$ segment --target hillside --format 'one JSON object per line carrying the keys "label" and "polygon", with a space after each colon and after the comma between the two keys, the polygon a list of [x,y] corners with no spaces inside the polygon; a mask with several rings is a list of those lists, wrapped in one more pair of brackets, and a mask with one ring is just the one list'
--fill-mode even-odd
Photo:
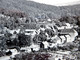
{"label": "hillside", "polygon": [[38,15],[39,16],[40,15],[44,15],[50,18],[60,18],[62,16],[67,16],[65,15],[72,16],[78,15],[79,17],[80,13],[79,15],[80,11],[79,13],[80,9],[80,7],[79,9],[80,5],[68,6],[61,6],[63,7],[59,6],[61,7],[54,6],[43,4],[37,3],[32,1],[22,0],[0,0],[0,8],[3,8],[9,10],[13,10],[25,12],[27,14],[32,17],[36,17]]}

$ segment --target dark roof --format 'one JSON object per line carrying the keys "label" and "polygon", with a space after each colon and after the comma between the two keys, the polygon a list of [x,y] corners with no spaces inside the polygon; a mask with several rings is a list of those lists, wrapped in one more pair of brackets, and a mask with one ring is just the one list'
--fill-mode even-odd
{"label": "dark roof", "polygon": [[32,24],[30,23],[23,26],[27,29],[36,29],[36,27],[37,29],[36,24]]}
{"label": "dark roof", "polygon": [[57,23],[55,24],[59,27],[63,26],[59,23]]}

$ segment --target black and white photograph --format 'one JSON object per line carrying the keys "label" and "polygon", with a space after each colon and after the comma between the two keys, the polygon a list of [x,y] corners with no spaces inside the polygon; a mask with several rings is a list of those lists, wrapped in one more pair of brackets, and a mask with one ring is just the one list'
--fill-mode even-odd
{"label": "black and white photograph", "polygon": [[80,0],[0,0],[0,60],[80,60]]}

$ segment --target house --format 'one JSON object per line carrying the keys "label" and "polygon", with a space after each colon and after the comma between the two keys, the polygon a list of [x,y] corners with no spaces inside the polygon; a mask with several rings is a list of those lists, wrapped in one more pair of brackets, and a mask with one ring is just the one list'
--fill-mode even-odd
{"label": "house", "polygon": [[70,42],[71,40],[71,36],[69,35],[65,35],[66,39],[67,38],[66,42]]}
{"label": "house", "polygon": [[60,22],[55,24],[57,25],[56,26],[57,30],[64,29],[72,29],[73,27],[74,26],[68,23],[62,22],[63,23]]}
{"label": "house", "polygon": [[30,44],[32,45],[25,47],[21,47],[20,51],[21,50],[24,50],[29,53],[33,51],[30,50],[34,49],[32,50],[34,51],[39,51],[40,49],[39,45],[34,44]]}
{"label": "house", "polygon": [[25,31],[25,35],[34,35],[36,30],[37,29],[25,29],[24,33]]}
{"label": "house", "polygon": [[31,36],[31,41],[34,42],[32,40],[34,37],[36,33],[36,29],[25,29],[24,33],[26,34],[24,35],[28,35]]}
{"label": "house", "polygon": [[67,25],[66,28],[67,29],[72,29],[73,27],[74,26],[68,23],[64,23]]}
{"label": "house", "polygon": [[66,43],[66,39],[67,40],[65,36],[63,35],[58,37],[61,39],[61,44],[62,44]]}
{"label": "house", "polygon": [[52,38],[53,43],[50,43],[50,46],[48,47],[53,48],[55,46],[59,45],[57,44],[62,44],[61,39],[57,36],[56,36]]}
{"label": "house", "polygon": [[[67,42],[73,42],[75,39],[77,35],[78,37],[78,34],[76,30],[74,29],[63,29],[58,31],[60,35],[65,35],[66,39],[67,37]],[[70,38],[71,38],[71,39],[70,40]]]}
{"label": "house", "polygon": [[56,26],[57,30],[64,29],[65,29],[65,27],[60,25],[61,24],[56,24]]}
{"label": "house", "polygon": [[7,30],[12,34],[14,34],[15,31],[17,34],[20,32],[20,29],[15,29],[13,30]]}
{"label": "house", "polygon": [[44,44],[44,49],[48,49],[49,45],[50,44],[46,41],[41,42]]}
{"label": "house", "polygon": [[74,30],[75,29],[60,29],[59,31],[58,29],[59,34],[66,34],[75,33]]}

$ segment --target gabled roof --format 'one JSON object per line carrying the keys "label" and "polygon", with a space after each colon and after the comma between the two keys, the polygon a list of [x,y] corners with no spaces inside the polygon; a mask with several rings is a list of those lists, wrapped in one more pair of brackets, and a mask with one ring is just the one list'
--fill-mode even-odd
{"label": "gabled roof", "polygon": [[28,23],[23,25],[25,29],[36,29],[37,27],[35,23]]}
{"label": "gabled roof", "polygon": [[67,26],[65,22],[62,22],[62,26]]}
{"label": "gabled roof", "polygon": [[65,34],[74,33],[74,30],[72,29],[63,29],[59,30],[60,35],[61,34]]}

